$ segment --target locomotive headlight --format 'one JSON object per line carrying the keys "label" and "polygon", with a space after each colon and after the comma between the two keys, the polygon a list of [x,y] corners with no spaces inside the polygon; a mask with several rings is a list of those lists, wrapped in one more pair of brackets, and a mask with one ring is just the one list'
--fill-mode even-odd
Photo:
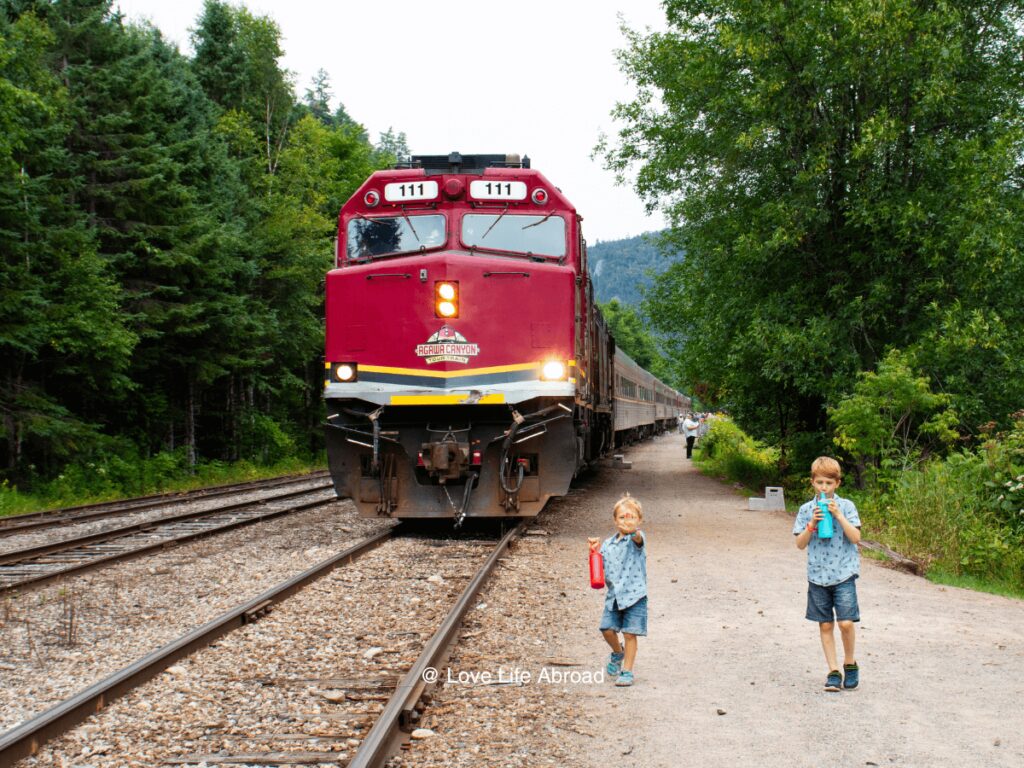
{"label": "locomotive headlight", "polygon": [[457,282],[447,281],[435,283],[435,312],[436,316],[444,318],[457,318],[459,315],[459,290]]}
{"label": "locomotive headlight", "polygon": [[566,366],[561,361],[547,361],[542,368],[542,379],[552,381],[565,379],[566,375]]}
{"label": "locomotive headlight", "polygon": [[338,363],[335,369],[335,377],[337,381],[348,383],[356,381],[357,377],[357,365],[354,363]]}

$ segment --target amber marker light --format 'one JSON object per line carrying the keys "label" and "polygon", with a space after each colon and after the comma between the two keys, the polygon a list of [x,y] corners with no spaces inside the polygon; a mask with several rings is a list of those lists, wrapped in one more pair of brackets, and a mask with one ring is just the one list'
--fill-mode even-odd
{"label": "amber marker light", "polygon": [[459,315],[459,291],[457,282],[446,282],[435,282],[435,313],[438,317],[447,318],[457,318]]}

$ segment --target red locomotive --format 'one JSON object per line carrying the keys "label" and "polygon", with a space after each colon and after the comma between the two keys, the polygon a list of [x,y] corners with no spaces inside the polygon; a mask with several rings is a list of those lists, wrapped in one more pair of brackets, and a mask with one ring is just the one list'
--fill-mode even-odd
{"label": "red locomotive", "polygon": [[619,443],[663,430],[690,401],[640,368],[617,349],[595,304],[586,261],[586,246],[574,206],[524,157],[451,155],[415,157],[403,167],[374,173],[340,210],[336,268],[326,275],[326,385],[328,462],[338,495],[352,498],[364,516],[439,517],[536,516],[550,497],[565,494],[575,473]]}

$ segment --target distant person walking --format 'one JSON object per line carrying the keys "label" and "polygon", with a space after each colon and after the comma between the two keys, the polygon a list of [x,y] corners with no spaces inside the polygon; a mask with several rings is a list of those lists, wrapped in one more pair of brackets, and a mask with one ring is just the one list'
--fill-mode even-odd
{"label": "distant person walking", "polygon": [[691,412],[683,422],[683,430],[686,440],[686,458],[691,460],[693,446],[696,440],[700,426],[700,422],[696,418]]}

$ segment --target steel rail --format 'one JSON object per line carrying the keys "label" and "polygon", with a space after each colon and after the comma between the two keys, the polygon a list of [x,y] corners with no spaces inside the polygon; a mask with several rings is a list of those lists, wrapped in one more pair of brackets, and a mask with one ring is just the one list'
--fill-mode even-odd
{"label": "steel rail", "polygon": [[394,526],[356,544],[227,612],[161,648],[24,723],[0,735],[0,768],[7,768],[23,758],[36,754],[43,743],[66,732],[117,698],[154,677],[175,662],[208,645],[225,634],[243,625],[253,622],[272,607],[340,565],[350,562],[373,549],[391,537],[399,526]]}
{"label": "steel rail", "polygon": [[400,682],[380,715],[348,763],[346,768],[380,768],[404,740],[403,728],[408,726],[412,713],[426,686],[422,675],[429,666],[436,669],[454,643],[463,619],[472,602],[488,579],[511,542],[525,531],[528,521],[522,521],[504,536],[469,584],[419,657]]}
{"label": "steel rail", "polygon": [[[338,499],[331,497],[250,516],[237,518],[226,523],[159,540],[106,555],[90,558],[79,563],[5,584],[0,584],[0,595],[27,586],[37,586],[73,573],[77,574],[116,562],[131,559],[157,549],[165,548],[281,516],[332,503]],[[142,526],[135,533],[154,531],[162,525],[183,522],[179,518],[170,519],[164,518]],[[207,511],[206,516],[211,517],[231,510],[240,505],[231,505],[231,507]],[[6,565],[13,569],[26,562],[22,559]],[[322,488],[287,494],[291,496],[308,493]],[[260,506],[263,502],[250,502],[241,506]],[[86,542],[85,546],[107,540]],[[122,534],[128,537],[133,532]],[[4,573],[0,567],[0,577]],[[191,514],[184,517],[197,517]]]}
{"label": "steel rail", "polygon": [[0,565],[15,563],[49,554],[61,552],[90,544],[119,538],[165,525],[233,511],[299,496],[329,488],[330,483],[314,487],[231,504],[224,506],[154,518],[100,532],[21,549],[0,553]]}
{"label": "steel rail", "polygon": [[28,530],[34,530],[140,511],[175,504],[186,503],[251,491],[255,491],[319,479],[327,475],[325,470],[298,476],[291,475],[281,478],[230,485],[214,486],[206,489],[158,494],[119,501],[107,502],[23,514],[0,518],[0,537],[11,535]]}

